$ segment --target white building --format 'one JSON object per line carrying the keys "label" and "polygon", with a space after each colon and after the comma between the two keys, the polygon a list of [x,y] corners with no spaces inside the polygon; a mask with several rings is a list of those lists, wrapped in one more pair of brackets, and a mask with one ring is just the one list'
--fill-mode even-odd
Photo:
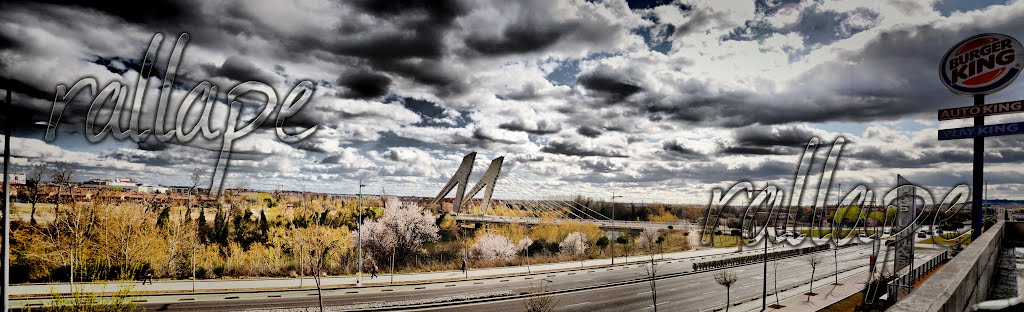
{"label": "white building", "polygon": [[111,180],[95,179],[87,181],[82,184],[82,188],[93,189],[116,189],[124,191],[128,191],[148,193],[167,193],[170,189],[164,186],[158,185],[139,183],[130,178],[116,178],[118,179]]}
{"label": "white building", "polygon": [[26,174],[17,172],[12,172],[10,173],[9,174],[10,184],[13,185],[23,185],[27,183],[27,179]]}

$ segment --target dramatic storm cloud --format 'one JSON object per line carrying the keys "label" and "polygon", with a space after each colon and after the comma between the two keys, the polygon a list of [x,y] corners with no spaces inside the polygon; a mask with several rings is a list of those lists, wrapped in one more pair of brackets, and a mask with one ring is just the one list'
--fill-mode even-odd
{"label": "dramatic storm cloud", "polygon": [[[793,176],[798,158],[811,138],[848,140],[836,180],[881,189],[893,186],[896,172],[926,186],[944,188],[970,181],[970,142],[936,140],[936,129],[966,126],[968,121],[935,122],[936,109],[971,104],[970,99],[953,95],[942,87],[936,74],[940,56],[953,44],[973,34],[991,31],[1024,38],[1024,2],[980,1],[967,5],[951,0],[859,1],[740,0],[732,1],[339,1],[311,0],[286,3],[266,1],[162,1],[142,3],[57,1],[0,3],[0,85],[14,91],[14,109],[6,113],[15,122],[14,165],[22,171],[35,162],[68,162],[80,168],[80,179],[130,176],[149,183],[184,185],[192,168],[212,168],[221,147],[216,140],[197,139],[190,142],[108,139],[89,144],[85,124],[92,95],[79,95],[62,114],[54,142],[43,140],[58,85],[70,86],[85,77],[95,78],[101,87],[116,80],[133,90],[139,77],[148,82],[138,115],[145,129],[152,129],[162,91],[169,95],[167,112],[174,112],[191,89],[204,80],[217,87],[209,123],[218,130],[233,112],[244,121],[256,118],[262,98],[245,97],[239,109],[227,106],[227,92],[238,83],[256,80],[270,85],[281,100],[302,81],[312,81],[310,102],[282,125],[290,135],[315,126],[315,132],[300,142],[285,143],[276,136],[274,116],[235,144],[227,186],[301,189],[354,194],[360,179],[385,188],[390,194],[433,196],[455,170],[464,154],[478,151],[475,178],[493,157],[506,156],[498,196],[519,197],[580,195],[607,198],[613,191],[631,201],[704,202],[711,189],[741,180],[785,185]],[[1020,137],[989,138],[986,153],[992,198],[1021,198],[1024,154]],[[189,35],[174,82],[162,89],[174,43],[183,32]],[[145,50],[156,33],[164,35],[151,70],[142,71]],[[989,98],[990,102],[1024,98],[1024,89],[1012,86]],[[109,102],[93,114],[108,116],[115,106]],[[1003,115],[988,122],[1020,121]],[[199,118],[197,109],[185,120],[194,124]],[[128,126],[127,112],[119,121]]]}

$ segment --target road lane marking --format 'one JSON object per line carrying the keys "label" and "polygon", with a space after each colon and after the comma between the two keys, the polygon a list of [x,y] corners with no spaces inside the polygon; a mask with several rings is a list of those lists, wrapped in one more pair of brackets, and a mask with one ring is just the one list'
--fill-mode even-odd
{"label": "road lane marking", "polygon": [[572,304],[564,306],[566,308],[574,306],[583,305],[591,303],[592,302],[582,302],[584,303],[580,303]]}

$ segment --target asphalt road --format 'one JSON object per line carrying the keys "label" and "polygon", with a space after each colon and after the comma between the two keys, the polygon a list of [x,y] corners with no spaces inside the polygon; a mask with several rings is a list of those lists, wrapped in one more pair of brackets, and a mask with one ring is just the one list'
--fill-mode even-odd
{"label": "asphalt road", "polygon": [[[325,291],[324,300],[325,306],[341,307],[358,304],[442,298],[448,296],[508,291],[515,293],[527,293],[542,284],[549,291],[567,290],[588,286],[642,279],[646,273],[641,265],[632,264],[626,266],[475,280],[389,287],[345,288]],[[186,301],[167,304],[143,304],[147,310],[166,311],[198,311],[295,308],[317,306],[315,291],[297,290],[254,293],[267,298],[249,298],[212,293],[208,301]],[[553,295],[561,311],[639,311],[651,307],[650,286],[645,281],[631,284],[574,291]],[[669,311],[697,311],[722,305],[725,301],[725,288],[715,283],[711,271],[666,278],[657,281],[659,307]],[[738,281],[731,289],[732,299],[745,300],[761,295],[762,265],[758,263],[727,269],[738,275]],[[792,286],[806,283],[810,276],[810,266],[806,263],[805,256],[779,260],[778,273],[780,291]],[[473,304],[454,305],[422,311],[523,311],[522,299],[512,299]],[[839,269],[866,266],[869,245],[863,245],[839,250]],[[692,263],[701,259],[673,261],[662,265],[657,274],[662,276],[692,271]],[[835,267],[831,250],[820,253],[825,259],[815,273],[818,278],[833,274]],[[919,251],[918,257],[931,256],[927,251]],[[774,268],[769,263],[769,283]],[[774,285],[769,284],[770,293]]]}
{"label": "asphalt road", "polygon": [[[724,305],[726,300],[725,288],[714,282],[713,275],[715,271],[709,271],[672,278],[657,280],[658,298],[658,307],[664,311],[705,311]],[[636,311],[653,310],[649,284],[641,283],[564,294],[554,295],[559,311]],[[731,288],[732,303],[761,296],[762,290],[763,265],[759,263],[728,269],[737,274],[738,280]],[[807,287],[806,283],[810,280],[811,269],[806,260],[807,256],[802,256],[780,261],[778,268],[778,287],[780,291],[796,285]],[[494,301],[481,304],[455,306],[433,309],[421,309],[416,311],[523,311],[522,299],[516,300]],[[839,250],[839,271],[849,268],[866,266],[870,247],[866,245]],[[816,279],[831,275],[836,270],[831,251],[825,251],[820,254],[826,258],[814,273]],[[769,262],[769,293],[773,292],[773,266]],[[918,250],[918,258],[929,257],[936,252]]]}

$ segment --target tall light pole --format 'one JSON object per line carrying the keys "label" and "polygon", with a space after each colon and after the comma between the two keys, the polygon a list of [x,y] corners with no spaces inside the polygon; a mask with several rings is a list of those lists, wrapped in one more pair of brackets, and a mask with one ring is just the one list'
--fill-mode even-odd
{"label": "tall light pole", "polygon": [[357,202],[358,217],[357,232],[358,265],[357,282],[357,287],[361,287],[361,278],[363,257],[362,254],[361,230],[362,218],[362,213],[361,198],[362,188],[366,186],[362,182],[360,178],[359,183],[359,188]]}
{"label": "tall light pole", "polygon": [[[4,145],[3,184],[4,199],[3,214],[3,229],[2,262],[3,280],[2,289],[2,309],[7,310],[9,306],[10,262],[10,220],[11,216],[10,211],[10,186],[9,175],[10,153],[10,147],[12,127],[12,118],[5,113],[4,124],[5,122],[5,141]],[[12,112],[11,101],[11,91],[7,89],[5,112]]]}
{"label": "tall light pole", "polygon": [[[615,224],[615,213],[616,209],[615,204],[615,199],[624,196],[618,195],[620,196],[616,196],[613,191],[612,194],[611,198],[612,204],[612,229],[615,230],[614,226]],[[611,241],[612,249],[611,248],[612,256],[611,264],[614,265],[615,255],[615,249],[614,247],[617,242],[617,237],[616,235],[616,239]]]}

